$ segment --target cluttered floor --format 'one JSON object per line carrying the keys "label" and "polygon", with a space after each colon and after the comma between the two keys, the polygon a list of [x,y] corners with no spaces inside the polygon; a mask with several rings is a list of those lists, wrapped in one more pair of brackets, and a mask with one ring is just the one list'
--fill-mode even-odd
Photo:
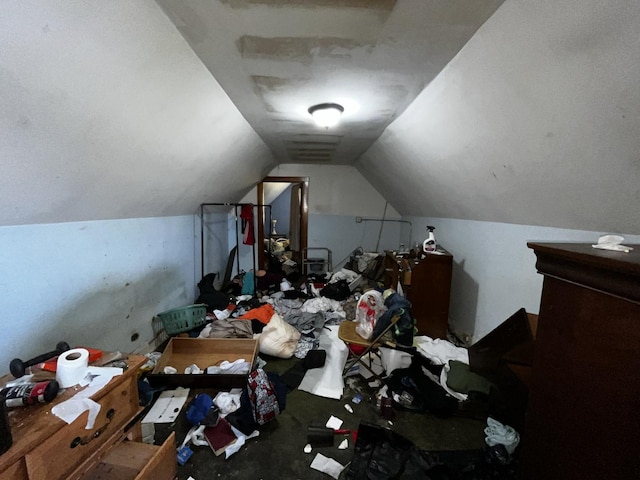
{"label": "cluttered floor", "polygon": [[[417,413],[406,410],[393,409],[392,413],[384,415],[376,404],[375,393],[360,376],[347,380],[344,398],[340,400],[326,398],[295,389],[288,394],[285,409],[272,421],[262,426],[257,437],[247,440],[241,450],[226,459],[224,455],[216,456],[208,446],[191,446],[193,454],[185,464],[178,467],[177,479],[184,480],[188,479],[203,480],[213,478],[238,479],[323,479],[330,478],[327,474],[310,467],[318,453],[346,468],[338,478],[344,478],[354,458],[354,446],[353,435],[365,424],[369,426],[367,431],[372,440],[380,440],[378,428],[401,435],[418,449],[430,452],[449,451],[452,459],[458,452],[457,465],[462,464],[461,470],[479,459],[486,449],[485,436],[486,420],[456,416],[443,418],[427,413]],[[336,434],[320,446],[314,447],[309,454],[304,451],[314,426],[324,426],[332,416],[343,421],[340,430],[348,430],[349,434]],[[170,431],[176,431],[179,444],[190,427],[185,414],[181,414],[175,424],[155,425],[155,443],[161,443]],[[265,370],[284,374],[294,364],[295,360],[268,358]],[[346,449],[337,448],[346,438],[348,445]],[[353,401],[361,396],[362,400],[358,404]],[[352,414],[346,409],[345,405],[351,406]],[[380,463],[384,464],[385,458],[379,458]],[[457,478],[453,477],[433,477],[438,478]]]}
{"label": "cluttered floor", "polygon": [[[207,305],[207,324],[184,334],[201,339],[257,338],[256,362],[248,362],[248,370],[240,372],[246,359],[232,356],[214,366],[189,365],[184,373],[215,373],[209,377],[243,379],[240,384],[206,386],[192,383],[182,407],[170,422],[154,423],[147,435],[157,445],[175,431],[178,451],[178,479],[236,478],[241,479],[360,478],[506,479],[517,478],[519,436],[516,430],[521,428],[527,392],[515,376],[500,368],[482,376],[470,370],[468,349],[443,339],[415,336],[409,306],[396,291],[382,289],[375,281],[367,285],[350,278],[354,272],[343,269],[339,280],[330,279],[319,292],[310,281],[280,289],[282,278],[270,279],[270,291],[236,292],[234,304],[224,308],[228,298],[210,287],[197,299]],[[357,331],[374,338],[387,338],[375,351],[381,354],[363,356],[372,369],[353,362],[353,368],[343,369],[346,361],[363,354],[339,335],[341,323],[359,321]],[[179,371],[164,363],[148,378],[164,380]],[[151,387],[147,393],[150,408],[155,397],[176,391]]]}

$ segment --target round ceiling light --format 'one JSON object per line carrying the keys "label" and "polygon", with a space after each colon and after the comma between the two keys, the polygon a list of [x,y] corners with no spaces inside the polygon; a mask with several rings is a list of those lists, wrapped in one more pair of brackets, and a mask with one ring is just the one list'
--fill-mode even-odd
{"label": "round ceiling light", "polygon": [[335,103],[325,103],[311,106],[308,110],[317,125],[323,127],[329,127],[334,126],[339,122],[341,114],[344,112],[344,108],[340,105]]}

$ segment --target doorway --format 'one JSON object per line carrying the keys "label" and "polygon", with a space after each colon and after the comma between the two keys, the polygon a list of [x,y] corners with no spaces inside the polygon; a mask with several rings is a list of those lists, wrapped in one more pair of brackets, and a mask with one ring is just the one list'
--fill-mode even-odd
{"label": "doorway", "polygon": [[[274,241],[285,241],[290,252],[291,258],[298,266],[298,270],[302,273],[303,257],[308,245],[308,195],[309,177],[266,177],[257,185],[258,223],[258,239],[263,242],[264,248],[258,248],[258,261],[260,268],[267,269],[270,258],[271,247]],[[280,218],[273,216],[272,208],[266,208],[275,201],[283,207],[277,211]],[[289,208],[283,208],[287,204]]]}

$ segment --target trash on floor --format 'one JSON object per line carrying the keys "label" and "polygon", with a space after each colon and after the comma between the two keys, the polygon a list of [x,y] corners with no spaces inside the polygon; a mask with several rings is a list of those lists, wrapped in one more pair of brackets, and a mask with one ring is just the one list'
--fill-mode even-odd
{"label": "trash on floor", "polygon": [[401,435],[388,429],[368,423],[361,423],[352,458],[346,470],[345,480],[359,480],[363,478],[374,478],[382,480],[396,478],[401,474],[405,478],[463,478],[471,480],[481,480],[491,478],[499,478],[503,480],[511,480],[518,478],[508,455],[504,456],[492,452],[491,448],[453,451],[424,451],[419,449],[410,441]]}
{"label": "trash on floor", "polygon": [[312,462],[310,466],[311,468],[327,474],[328,475],[337,480],[344,469],[344,466],[334,460],[319,453],[317,453]]}
{"label": "trash on floor", "polygon": [[161,392],[158,398],[144,418],[142,420],[141,424],[170,423],[174,422],[187,400],[190,390],[185,388],[179,388],[175,390],[169,390]]}

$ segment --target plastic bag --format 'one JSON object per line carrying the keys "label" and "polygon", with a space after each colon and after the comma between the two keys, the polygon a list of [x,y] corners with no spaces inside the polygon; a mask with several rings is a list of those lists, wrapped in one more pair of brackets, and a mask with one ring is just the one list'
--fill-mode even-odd
{"label": "plastic bag", "polygon": [[386,309],[381,293],[376,290],[369,290],[362,295],[358,301],[356,309],[356,333],[365,339],[371,340],[376,321]]}
{"label": "plastic bag", "polygon": [[264,354],[274,356],[280,358],[291,358],[296,350],[301,334],[296,328],[286,322],[275,312],[269,322],[264,328],[259,337],[259,351]]}
{"label": "plastic bag", "polygon": [[484,431],[485,435],[486,435],[485,440],[488,446],[493,446],[497,444],[501,444],[504,445],[508,453],[512,455],[519,443],[520,438],[518,433],[510,426],[506,426],[490,417],[487,417],[487,426]]}

